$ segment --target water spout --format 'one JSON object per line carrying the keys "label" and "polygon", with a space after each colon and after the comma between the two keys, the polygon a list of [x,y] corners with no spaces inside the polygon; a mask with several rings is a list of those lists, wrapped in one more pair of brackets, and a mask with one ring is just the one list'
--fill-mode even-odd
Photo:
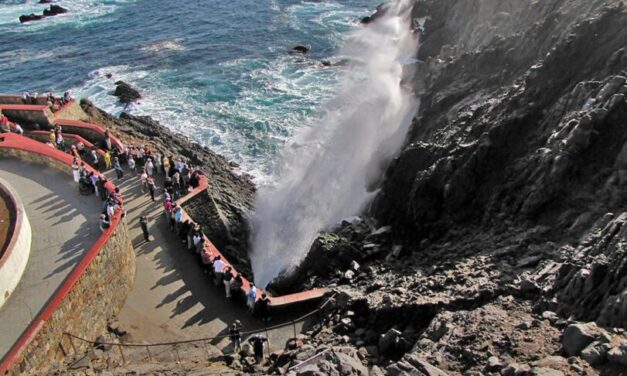
{"label": "water spout", "polygon": [[338,95],[323,106],[320,123],[297,136],[293,144],[283,152],[280,176],[276,185],[260,189],[256,198],[256,211],[252,219],[253,231],[251,259],[257,285],[264,286],[280,273],[291,270],[303,259],[320,230],[333,226],[341,219],[359,213],[373,196],[372,186],[381,176],[384,166],[400,148],[417,105],[417,101],[410,90],[400,83],[408,73],[407,57],[416,55],[418,45],[417,36],[411,32],[411,0],[399,0],[386,4],[385,14],[368,25],[352,33],[341,54],[353,62],[342,77]]}

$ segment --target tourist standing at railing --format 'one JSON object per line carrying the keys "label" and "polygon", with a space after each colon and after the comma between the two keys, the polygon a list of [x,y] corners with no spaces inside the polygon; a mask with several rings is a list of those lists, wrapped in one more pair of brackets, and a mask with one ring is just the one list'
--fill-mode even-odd
{"label": "tourist standing at railing", "polygon": [[70,150],[70,154],[74,157],[78,159],[81,159],[81,157],[75,145],[71,145]]}
{"label": "tourist standing at railing", "polygon": [[224,263],[222,260],[220,255],[217,255],[213,262],[214,280],[214,284],[215,286],[219,286],[222,282],[223,278],[224,267]]}
{"label": "tourist standing at railing", "polygon": [[97,170],[99,170],[99,160],[98,155],[95,149],[92,149],[91,152],[92,167]]}
{"label": "tourist standing at railing", "polygon": [[100,221],[100,227],[101,231],[105,231],[104,230],[109,228],[110,226],[110,221],[105,214],[101,214]]}
{"label": "tourist standing at railing", "polygon": [[83,142],[81,141],[80,141],[76,144],[76,148],[78,152],[82,159],[83,157],[84,159],[85,151],[85,146]]}
{"label": "tourist standing at railing", "polygon": [[227,266],[224,272],[223,278],[223,282],[225,290],[226,298],[231,298],[231,285],[233,278],[232,272],[232,268],[229,266]]}
{"label": "tourist standing at railing", "polygon": [[10,126],[10,122],[7,117],[3,114],[0,114],[0,132],[3,133],[10,133],[11,129]]}
{"label": "tourist standing at railing", "polygon": [[174,190],[179,194],[183,191],[181,191],[181,186],[180,175],[178,171],[175,171],[174,175],[172,177],[172,182]]}
{"label": "tourist standing at railing", "polygon": [[243,281],[241,276],[238,272],[233,279],[231,283],[231,295],[235,298],[234,300],[238,302],[242,302],[244,297],[242,289],[243,287]]}
{"label": "tourist standing at railing", "polygon": [[77,156],[76,158],[75,156],[72,161],[72,165],[71,165],[73,176],[75,182],[78,183],[80,179],[80,169]]}
{"label": "tourist standing at railing", "polygon": [[128,166],[131,172],[136,173],[136,163],[134,158],[132,157],[134,156],[129,156],[128,161]]}
{"label": "tourist standing at railing", "polygon": [[19,135],[23,135],[24,132],[22,128],[19,123],[14,123],[15,131],[15,133]]}
{"label": "tourist standing at railing", "polygon": [[117,178],[119,180],[123,178],[124,172],[120,164],[118,157],[115,157],[114,160],[114,168],[116,172]]}
{"label": "tourist standing at railing", "polygon": [[65,151],[65,144],[63,136],[61,132],[58,132],[56,135],[56,145],[59,150]]}
{"label": "tourist standing at railing", "polygon": [[256,304],[255,305],[255,311],[264,322],[268,322],[271,320],[270,313],[270,301],[266,294],[264,292],[261,297],[261,299],[257,300]]}
{"label": "tourist standing at railing", "polygon": [[155,192],[157,188],[155,182],[153,178],[149,176],[147,179],[147,185],[150,197],[153,202],[156,201],[155,198]]}
{"label": "tourist standing at railing", "polygon": [[148,158],[146,163],[145,165],[145,169],[148,176],[152,177],[154,172],[154,165],[152,159],[153,158]]}
{"label": "tourist standing at railing", "polygon": [[94,192],[96,196],[99,196],[98,186],[97,184],[98,180],[98,176],[92,172],[89,173],[89,178],[94,188]]}
{"label": "tourist standing at railing", "polygon": [[104,158],[105,166],[105,170],[107,170],[111,169],[112,165],[111,157],[111,153],[108,149],[105,153]]}
{"label": "tourist standing at railing", "polygon": [[112,143],[108,129],[105,129],[104,134],[104,146],[106,151],[112,150]]}
{"label": "tourist standing at railing", "polygon": [[247,305],[250,312],[254,312],[255,305],[256,301],[256,297],[257,289],[255,285],[251,281],[250,286],[250,287],[247,293]]}
{"label": "tourist standing at railing", "polygon": [[103,175],[99,176],[97,182],[96,181],[97,189],[100,195],[100,199],[103,201],[107,199],[107,193],[106,186],[107,180]]}
{"label": "tourist standing at railing", "polygon": [[170,161],[168,157],[167,156],[163,158],[163,173],[167,176],[165,177],[169,177],[170,163]]}
{"label": "tourist standing at railing", "polygon": [[153,159],[156,172],[156,173],[160,173],[164,172],[162,170],[163,166],[162,163],[162,159],[161,155],[157,153],[158,154],[155,154]]}
{"label": "tourist standing at railing", "polygon": [[201,242],[203,246],[203,248],[201,252],[201,261],[204,273],[207,274],[212,272],[212,255],[210,251],[206,249],[204,249],[204,238]]}

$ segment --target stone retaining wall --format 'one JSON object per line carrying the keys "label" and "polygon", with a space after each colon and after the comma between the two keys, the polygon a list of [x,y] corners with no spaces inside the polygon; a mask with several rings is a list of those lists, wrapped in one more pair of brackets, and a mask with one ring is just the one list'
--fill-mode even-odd
{"label": "stone retaining wall", "polygon": [[[45,373],[55,362],[74,352],[71,342],[63,333],[67,332],[93,340],[106,329],[107,320],[122,308],[128,294],[131,290],[135,279],[135,257],[128,233],[127,225],[121,222],[71,289],[63,298],[50,318],[44,322],[34,338],[22,351],[9,374],[32,373]],[[84,351],[87,345],[80,341],[73,341],[78,352]]]}
{"label": "stone retaining wall", "polygon": [[[43,165],[53,168],[69,174],[68,180],[72,178],[72,171],[71,166],[59,162],[47,156],[42,154],[34,153],[28,151],[15,149],[8,149],[0,148],[0,156],[5,157],[13,157]],[[45,145],[47,147],[53,147]]]}

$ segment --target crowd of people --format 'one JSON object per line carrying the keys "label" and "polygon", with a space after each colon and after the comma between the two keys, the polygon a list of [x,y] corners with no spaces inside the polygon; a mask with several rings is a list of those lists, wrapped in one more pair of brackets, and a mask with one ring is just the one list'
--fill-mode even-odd
{"label": "crowd of people", "polygon": [[[50,90],[45,96],[46,103],[52,112],[55,112],[62,108],[65,104],[69,103],[73,99],[70,92],[66,91],[62,97],[55,97]],[[39,94],[35,92],[33,93],[28,92],[24,92],[22,96],[22,100],[23,104],[38,104]]]}

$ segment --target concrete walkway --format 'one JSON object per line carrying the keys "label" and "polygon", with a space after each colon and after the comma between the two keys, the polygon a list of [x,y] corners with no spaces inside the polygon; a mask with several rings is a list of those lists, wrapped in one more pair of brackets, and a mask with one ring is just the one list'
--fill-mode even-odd
{"label": "concrete walkway", "polygon": [[0,176],[8,182],[20,196],[32,227],[33,236],[30,257],[24,274],[14,293],[0,309],[0,359],[4,356],[74,267],[83,257],[101,233],[98,224],[99,214],[101,210],[101,201],[93,197],[81,196],[75,183],[70,175],[46,166],[12,158],[1,158],[0,163]]}
{"label": "concrete walkway", "polygon": [[[265,327],[260,320],[252,317],[242,305],[232,302],[226,298],[224,288],[215,287],[203,272],[197,255],[187,252],[184,245],[171,231],[163,213],[160,193],[156,202],[152,202],[148,194],[142,192],[138,176],[127,173],[122,181],[116,180],[113,171],[106,174],[121,190],[124,198],[130,235],[136,254],[137,272],[135,285],[118,317],[121,327],[132,335],[128,342],[143,343],[150,343],[209,337],[225,334],[228,325],[236,319],[242,322],[244,331],[261,329]],[[291,327],[269,332],[270,350],[282,349],[288,339],[293,337],[294,329]],[[296,317],[312,309],[311,308],[293,309],[287,315],[275,316],[269,325],[274,325]],[[149,220],[149,227],[152,237],[150,242],[144,242],[138,218],[145,214]],[[229,340],[217,340],[210,343],[228,351]],[[301,330],[302,325],[297,325],[297,331]]]}

